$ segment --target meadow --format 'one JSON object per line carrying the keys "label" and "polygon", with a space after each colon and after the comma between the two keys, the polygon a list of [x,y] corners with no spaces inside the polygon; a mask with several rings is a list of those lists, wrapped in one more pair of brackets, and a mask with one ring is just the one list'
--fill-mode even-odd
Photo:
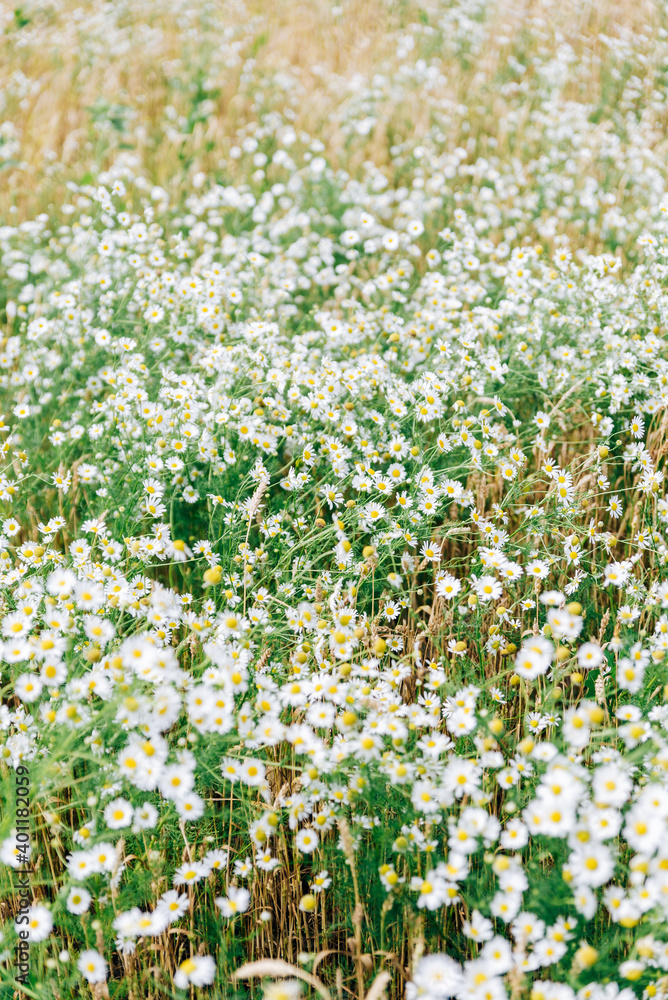
{"label": "meadow", "polygon": [[0,1000],[644,1000],[668,997],[668,113],[668,10],[659,0],[133,0],[33,0],[0,8]]}

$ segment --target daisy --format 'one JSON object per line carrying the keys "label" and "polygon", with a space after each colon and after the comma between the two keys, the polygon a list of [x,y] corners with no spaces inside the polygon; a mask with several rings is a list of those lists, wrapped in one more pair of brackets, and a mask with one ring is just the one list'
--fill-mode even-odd
{"label": "daisy", "polygon": [[159,913],[162,917],[166,917],[169,923],[173,922],[179,919],[187,912],[190,907],[190,899],[186,893],[179,894],[176,890],[169,890],[161,896],[156,905],[156,913]]}
{"label": "daisy", "polygon": [[69,912],[78,915],[85,913],[89,908],[92,898],[89,892],[82,888],[71,889],[66,901],[66,906]]}
{"label": "daisy", "polygon": [[28,940],[32,943],[40,942],[48,938],[51,933],[53,926],[53,918],[49,909],[43,905],[39,904],[35,904],[28,908],[26,915],[22,914],[16,919],[15,926],[17,935],[28,932]]}
{"label": "daisy", "polygon": [[187,959],[180,964],[174,976],[174,984],[180,989],[186,989],[189,984],[199,987],[212,984],[216,974],[216,967],[215,960],[209,955],[198,955]]}
{"label": "daisy", "polygon": [[304,854],[311,854],[319,847],[319,838],[317,832],[312,829],[300,829],[295,838],[295,843],[297,850]]}
{"label": "daisy", "polygon": [[77,968],[87,981],[92,984],[104,982],[107,978],[107,962],[99,952],[93,949],[88,949],[80,953],[77,963]]}
{"label": "daisy", "polygon": [[250,894],[248,890],[231,886],[228,890],[226,897],[220,897],[216,898],[215,903],[225,917],[232,918],[237,915],[246,911],[250,903]]}

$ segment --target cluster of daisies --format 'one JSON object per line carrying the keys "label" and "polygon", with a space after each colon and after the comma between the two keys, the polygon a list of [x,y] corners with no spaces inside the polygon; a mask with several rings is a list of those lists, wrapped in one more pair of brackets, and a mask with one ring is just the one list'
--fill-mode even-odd
{"label": "cluster of daisies", "polygon": [[[340,100],[338,126],[352,146],[369,142],[385,99],[431,101],[435,120],[422,138],[394,136],[391,174],[369,159],[360,174],[335,167],[324,142],[297,127],[294,107],[272,107],[272,90],[289,93],[298,71],[266,77],[247,59],[242,84],[257,94],[256,120],[240,127],[219,175],[196,173],[183,202],[153,182],[138,156],[121,151],[92,182],[69,182],[69,201],[34,219],[0,226],[3,337],[0,343],[0,777],[5,805],[0,816],[1,980],[11,984],[22,932],[30,943],[32,982],[77,991],[84,979],[99,997],[122,981],[138,1000],[150,975],[167,990],[222,989],[246,959],[288,958],[312,985],[331,975],[322,955],[342,955],[339,975],[360,986],[385,965],[408,1000],[643,1000],[668,994],[668,500],[664,471],[668,434],[668,218],[667,179],[638,76],[622,77],[615,64],[657,67],[652,113],[658,113],[666,38],[620,34],[606,42],[620,93],[602,131],[589,103],[571,99],[572,47],[538,57],[529,81],[525,62],[509,60],[501,92],[516,114],[535,92],[525,140],[544,152],[531,162],[448,142],[467,112],[438,98],[444,70],[430,48],[442,32],[456,58],[483,53],[493,22],[478,5],[462,1],[397,32],[393,71],[360,81]],[[30,845],[24,847],[14,807],[17,768],[30,774]],[[30,857],[28,931],[16,920],[17,878]],[[584,176],[583,163],[606,164],[613,154],[627,187]],[[297,997],[298,980],[266,991],[269,997]]]}

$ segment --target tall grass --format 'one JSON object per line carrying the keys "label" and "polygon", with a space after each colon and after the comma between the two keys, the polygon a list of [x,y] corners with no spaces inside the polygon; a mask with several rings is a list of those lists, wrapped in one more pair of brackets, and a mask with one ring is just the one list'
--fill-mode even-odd
{"label": "tall grass", "polygon": [[[668,47],[664,7],[651,3],[381,2],[65,3],[10,7],[1,13],[0,104],[1,686],[0,731],[0,996],[46,998],[256,997],[457,1000],[644,1000],[667,991],[666,892],[668,617],[665,457],[668,450],[665,129]],[[22,809],[30,813],[29,972],[19,983],[21,856]]]}

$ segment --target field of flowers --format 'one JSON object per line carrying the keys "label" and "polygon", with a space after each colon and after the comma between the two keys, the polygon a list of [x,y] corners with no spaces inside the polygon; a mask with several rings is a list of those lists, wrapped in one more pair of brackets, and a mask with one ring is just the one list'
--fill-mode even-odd
{"label": "field of flowers", "polygon": [[668,11],[660,0],[149,0],[29,0],[0,10],[0,999],[178,1000],[630,1000],[668,997]]}

